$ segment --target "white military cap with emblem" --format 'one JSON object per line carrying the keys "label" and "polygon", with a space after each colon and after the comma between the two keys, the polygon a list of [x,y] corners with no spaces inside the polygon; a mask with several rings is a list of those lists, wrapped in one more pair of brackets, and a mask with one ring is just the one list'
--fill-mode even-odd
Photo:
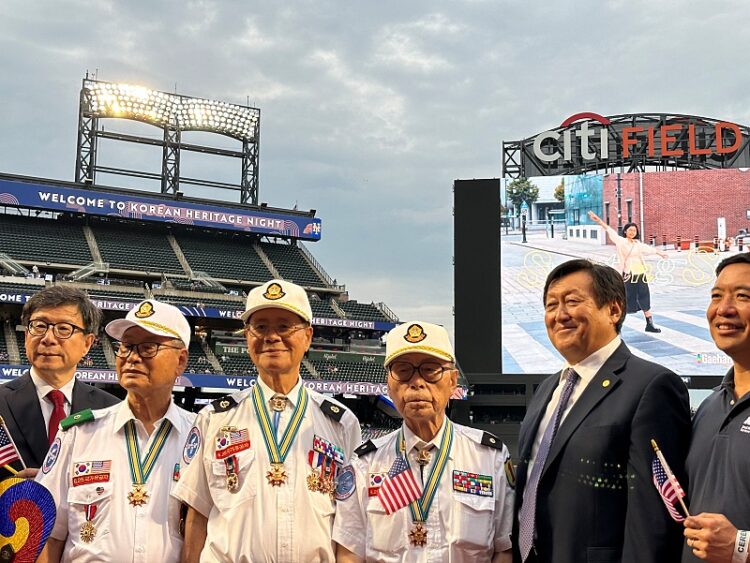
{"label": "white military cap with emblem", "polygon": [[296,314],[309,324],[312,320],[312,312],[308,297],[303,288],[291,282],[278,279],[273,279],[250,291],[247,298],[246,308],[241,317],[242,321],[246,323],[252,314],[260,310],[268,308],[281,308]]}
{"label": "white military cap with emblem", "polygon": [[388,365],[397,358],[408,353],[423,353],[444,361],[455,362],[455,355],[446,329],[440,325],[419,321],[408,321],[394,328],[386,336],[386,356],[384,364]]}
{"label": "white military cap with emblem", "polygon": [[191,328],[185,316],[175,306],[152,299],[148,299],[141,302],[128,312],[125,318],[115,320],[107,324],[105,328],[106,333],[117,340],[121,340],[125,332],[133,326],[137,326],[154,335],[170,337],[181,340],[189,348],[191,333]]}

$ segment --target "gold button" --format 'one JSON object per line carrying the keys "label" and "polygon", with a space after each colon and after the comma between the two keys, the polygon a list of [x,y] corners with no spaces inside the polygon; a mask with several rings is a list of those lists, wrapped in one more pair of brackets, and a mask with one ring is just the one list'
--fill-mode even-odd
{"label": "gold button", "polygon": [[610,385],[610,381],[609,379],[605,379],[602,383],[602,385],[605,389],[606,388]]}
{"label": "gold button", "polygon": [[338,413],[340,412],[340,408],[334,405],[332,405],[330,410],[334,413]]}
{"label": "gold button", "polygon": [[221,408],[225,408],[229,405],[229,401],[225,400],[220,402],[220,406]]}

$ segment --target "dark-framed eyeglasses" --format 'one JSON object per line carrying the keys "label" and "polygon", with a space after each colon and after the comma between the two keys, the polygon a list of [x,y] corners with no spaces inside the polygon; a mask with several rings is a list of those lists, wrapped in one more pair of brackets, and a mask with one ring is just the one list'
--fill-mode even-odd
{"label": "dark-framed eyeglasses", "polygon": [[452,366],[444,366],[436,362],[424,362],[417,366],[405,361],[395,361],[388,366],[389,374],[395,379],[400,382],[409,382],[414,375],[418,371],[420,375],[426,382],[433,383],[437,382],[442,378],[445,371],[450,371],[456,368]]}
{"label": "dark-framed eyeglasses", "polygon": [[153,342],[145,342],[134,344],[120,342],[116,344],[115,353],[117,357],[125,359],[130,356],[131,353],[134,349],[142,359],[154,358],[162,348],[181,349],[184,347],[176,346],[172,346],[165,344]]}
{"label": "dark-framed eyeglasses", "polygon": [[273,333],[277,334],[280,338],[287,338],[298,331],[307,328],[308,324],[284,324],[274,325],[263,323],[247,323],[244,328],[257,338],[264,338]]}
{"label": "dark-framed eyeglasses", "polygon": [[68,339],[77,331],[85,334],[87,330],[69,322],[62,322],[52,323],[37,319],[35,320],[30,320],[27,325],[27,330],[30,335],[38,337],[43,336],[47,333],[48,329],[51,328],[54,336],[59,339]]}

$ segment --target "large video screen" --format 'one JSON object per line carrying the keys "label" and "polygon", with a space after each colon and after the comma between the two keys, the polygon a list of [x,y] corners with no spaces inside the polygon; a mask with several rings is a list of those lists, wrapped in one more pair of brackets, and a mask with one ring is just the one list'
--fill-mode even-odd
{"label": "large video screen", "polygon": [[654,251],[641,264],[650,294],[649,309],[658,332],[648,331],[643,309],[626,316],[621,336],[634,354],[666,366],[681,375],[723,375],[731,365],[731,360],[716,348],[711,338],[705,314],[715,277],[715,266],[724,258],[747,248],[750,238],[741,236],[750,229],[750,172],[743,169],[656,172],[504,179],[500,183],[501,221],[501,292],[502,370],[504,374],[535,374],[554,373],[564,361],[551,344],[544,323],[542,295],[545,278],[556,265],[573,258],[586,258],[621,268],[611,236],[589,214],[590,210],[619,237],[628,223],[635,224],[641,240]]}

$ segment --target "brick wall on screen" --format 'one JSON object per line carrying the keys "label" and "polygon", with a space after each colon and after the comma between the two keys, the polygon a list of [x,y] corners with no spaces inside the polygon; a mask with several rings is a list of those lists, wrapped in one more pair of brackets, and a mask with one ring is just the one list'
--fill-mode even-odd
{"label": "brick wall on screen", "polygon": [[[711,240],[717,233],[717,217],[726,217],[727,236],[734,236],[740,228],[750,228],[750,221],[745,216],[750,207],[750,172],[737,169],[721,170],[680,171],[670,172],[650,172],[643,174],[644,212],[644,231],[642,240],[648,242],[650,235],[655,234],[659,243],[665,233],[669,242],[676,241],[677,235],[690,240],[696,235],[702,240]],[[625,173],[621,175],[622,195],[622,223],[627,222],[627,199],[633,199],[633,221],[640,224],[639,173]],[[617,224],[615,191],[616,174],[605,175],[603,186],[603,201],[610,201],[610,225],[616,228]]]}

